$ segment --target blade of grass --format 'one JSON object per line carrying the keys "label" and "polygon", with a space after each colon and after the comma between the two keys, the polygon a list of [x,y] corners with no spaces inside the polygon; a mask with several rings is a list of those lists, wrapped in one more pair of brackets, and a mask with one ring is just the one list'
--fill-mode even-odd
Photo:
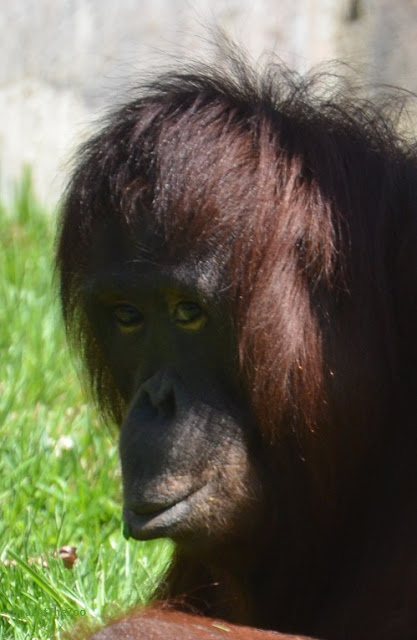
{"label": "blade of grass", "polygon": [[46,578],[26,562],[20,558],[20,556],[10,549],[9,549],[7,553],[18,565],[22,569],[27,573],[38,586],[61,606],[65,606],[69,604],[67,598],[62,595],[62,592],[57,591],[53,584]]}

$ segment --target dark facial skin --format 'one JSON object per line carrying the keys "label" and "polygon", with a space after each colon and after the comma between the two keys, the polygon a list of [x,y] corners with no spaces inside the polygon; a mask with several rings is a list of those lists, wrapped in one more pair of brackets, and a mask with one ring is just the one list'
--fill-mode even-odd
{"label": "dark facial skin", "polygon": [[97,233],[85,291],[87,312],[115,382],[128,407],[120,432],[120,451],[123,475],[125,531],[137,540],[168,536],[185,547],[199,551],[251,538],[252,528],[261,516],[262,492],[259,474],[252,461],[254,448],[258,448],[254,427],[239,383],[235,343],[226,301],[218,295],[219,284],[210,274],[220,272],[212,260],[164,265],[131,242],[121,241],[116,230]]}

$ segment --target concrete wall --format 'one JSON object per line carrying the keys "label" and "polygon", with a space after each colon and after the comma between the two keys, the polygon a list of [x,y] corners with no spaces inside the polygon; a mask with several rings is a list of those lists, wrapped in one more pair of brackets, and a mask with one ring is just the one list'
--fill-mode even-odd
{"label": "concrete wall", "polygon": [[300,69],[336,57],[359,63],[367,80],[400,84],[417,91],[415,64],[417,49],[417,0],[117,0],[3,0],[0,5],[0,36],[2,61],[0,72],[0,196],[10,195],[10,186],[18,179],[25,163],[32,167],[39,198],[50,205],[55,202],[62,187],[67,161],[75,147],[91,129],[92,119],[136,82],[135,78],[140,71],[164,59],[162,51],[184,57],[184,51],[197,56],[204,48],[204,34],[207,26],[218,24],[257,56],[263,51],[273,50],[288,63]]}

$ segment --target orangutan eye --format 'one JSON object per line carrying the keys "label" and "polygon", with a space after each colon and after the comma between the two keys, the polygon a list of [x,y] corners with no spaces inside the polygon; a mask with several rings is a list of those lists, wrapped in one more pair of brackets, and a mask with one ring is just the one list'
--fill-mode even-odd
{"label": "orangutan eye", "polygon": [[142,313],[138,309],[131,305],[127,304],[120,304],[113,308],[113,314],[119,326],[123,329],[129,329],[134,330],[139,328],[142,326],[144,318]]}
{"label": "orangutan eye", "polygon": [[207,319],[206,315],[197,303],[190,301],[182,301],[175,306],[174,313],[174,320],[176,324],[182,328],[195,331],[201,329],[204,325]]}

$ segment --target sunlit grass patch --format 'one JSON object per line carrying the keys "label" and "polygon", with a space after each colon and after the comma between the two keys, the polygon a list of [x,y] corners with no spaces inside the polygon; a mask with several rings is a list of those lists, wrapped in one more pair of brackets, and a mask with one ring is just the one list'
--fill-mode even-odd
{"label": "sunlit grass patch", "polygon": [[[82,395],[66,344],[59,314],[52,262],[55,218],[40,210],[31,196],[28,174],[12,208],[0,207],[0,511],[0,639],[59,638],[62,629],[68,629],[79,618],[89,617],[100,622],[103,616],[146,600],[170,558],[170,546],[167,542],[126,543],[121,536],[121,484],[117,448],[117,433],[103,426]],[[66,568],[57,550],[64,545],[76,546],[78,558],[71,571]]]}

